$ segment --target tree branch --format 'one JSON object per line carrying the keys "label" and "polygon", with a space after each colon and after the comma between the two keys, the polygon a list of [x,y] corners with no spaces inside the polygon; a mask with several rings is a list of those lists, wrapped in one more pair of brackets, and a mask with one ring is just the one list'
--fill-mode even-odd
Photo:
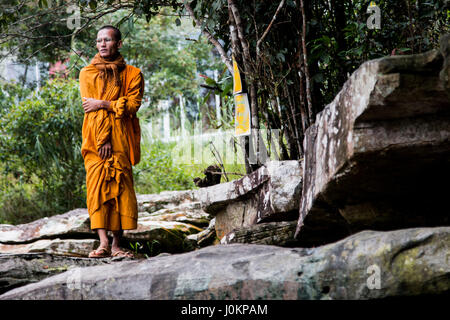
{"label": "tree branch", "polygon": [[[223,47],[211,34],[205,27],[202,31],[202,32],[207,38],[215,47],[218,51],[220,55],[222,60],[225,64],[230,73],[233,74],[233,69],[232,64],[226,53],[224,48]],[[186,9],[189,13],[190,15],[197,25],[201,25],[203,23],[196,18],[192,8],[191,7],[189,3],[185,0],[184,1],[184,5]]]}
{"label": "tree branch", "polygon": [[256,47],[256,53],[258,57],[260,54],[260,46],[262,42],[267,35],[271,28],[273,24],[276,19],[279,12],[283,6],[285,2],[285,0],[282,0],[279,5],[271,21],[261,37],[257,42]]}
{"label": "tree branch", "polygon": [[[234,1],[235,0],[228,0],[228,5],[231,10],[232,13],[235,21],[237,32],[243,51],[244,62],[249,68],[251,59],[250,50],[246,39],[245,36],[243,28],[243,23],[241,18],[237,7]],[[247,73],[251,70],[246,70]]]}
{"label": "tree branch", "polygon": [[302,33],[302,42],[304,66],[306,85],[306,92],[308,109],[309,119],[309,124],[311,125],[314,121],[314,117],[312,107],[312,102],[310,84],[310,78],[307,60],[307,52],[305,40],[306,36],[306,20],[304,8],[303,0],[300,0],[301,11],[302,15],[302,22],[303,26]]}

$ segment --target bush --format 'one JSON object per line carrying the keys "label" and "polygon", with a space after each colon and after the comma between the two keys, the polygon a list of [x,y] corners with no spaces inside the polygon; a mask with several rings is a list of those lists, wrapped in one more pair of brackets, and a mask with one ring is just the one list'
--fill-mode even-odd
{"label": "bush", "polygon": [[[192,150],[195,139],[187,135],[182,141],[166,143],[156,139],[151,141],[148,133],[146,134],[144,129],[144,135],[141,144],[141,148],[142,154],[141,161],[133,170],[136,192],[143,194],[150,193],[158,193],[165,190],[177,190],[196,189],[193,179],[196,177],[205,178],[203,171],[210,165],[217,164],[217,160],[213,155],[207,140],[203,141],[200,146],[202,159],[196,159],[196,162],[188,156],[188,159],[176,158],[179,154],[180,150]],[[245,168],[244,164],[236,163],[225,163],[225,168],[229,181],[241,178],[245,172]],[[221,178],[221,183],[226,182],[225,176]],[[145,123],[141,123],[141,127],[145,127]],[[237,175],[231,173],[241,173]]]}
{"label": "bush", "polygon": [[15,102],[3,99],[3,115],[0,120],[0,159],[2,163],[4,186],[0,207],[0,218],[15,223],[23,223],[45,215],[52,215],[61,213],[77,207],[85,207],[85,193],[84,189],[85,177],[84,165],[81,153],[81,131],[84,113],[81,104],[78,83],[74,80],[65,80],[57,79],[49,82],[37,92],[31,94],[20,102]]}
{"label": "bush", "polygon": [[133,170],[135,185],[135,189],[137,193],[145,194],[150,193],[158,193],[165,190],[180,190],[191,189],[195,187],[192,179],[192,175],[190,171],[174,164],[171,156],[171,152],[176,142],[167,144],[157,140],[151,143],[147,142],[141,143],[141,161]]}
{"label": "bush", "polygon": [[[77,81],[57,79],[49,82],[37,92],[21,90],[19,86],[0,87],[0,190],[0,223],[16,224],[29,222],[43,217],[62,213],[78,207],[86,207],[86,192],[84,163],[81,153],[81,133],[84,114]],[[174,162],[172,151],[176,145],[175,142],[167,144],[157,140],[152,142],[144,138],[141,145],[141,161],[133,170],[136,193],[158,193],[165,190],[183,190],[197,188],[193,182],[193,177],[204,177],[203,170],[209,165],[215,163],[214,159],[211,155],[201,164],[180,164]],[[243,165],[226,165],[227,172],[243,172]],[[193,139],[177,142],[191,144]],[[205,144],[205,153],[209,154],[209,147]],[[228,178],[233,179],[231,174]]]}

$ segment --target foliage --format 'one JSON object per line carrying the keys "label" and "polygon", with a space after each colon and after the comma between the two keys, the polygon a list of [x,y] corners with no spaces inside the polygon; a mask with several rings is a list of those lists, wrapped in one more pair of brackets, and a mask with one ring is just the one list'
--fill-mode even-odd
{"label": "foliage", "polygon": [[[18,103],[11,104],[0,120],[0,161],[3,165],[3,175],[15,178],[3,182],[10,193],[9,199],[12,201],[17,196],[15,190],[22,184],[33,184],[35,188],[23,196],[28,199],[38,198],[41,204],[34,207],[35,215],[51,215],[59,213],[78,207],[85,207],[85,192],[84,188],[85,176],[84,165],[81,153],[81,129],[84,115],[79,95],[78,84],[73,80],[54,80],[49,82],[37,92],[33,93],[26,99]],[[25,212],[17,212],[17,215],[30,215]],[[29,210],[34,208],[30,205],[23,208]],[[6,210],[6,202],[3,202],[3,210]]]}
{"label": "foliage", "polygon": [[148,143],[141,143],[141,160],[139,164],[133,168],[134,178],[136,188],[136,192],[143,194],[152,193],[158,193],[165,190],[181,190],[190,189],[194,187],[193,181],[189,172],[173,163],[173,159],[171,156],[171,150],[174,146],[174,143],[166,144],[158,140]]}
{"label": "foliage", "polygon": [[71,6],[77,6],[77,0],[44,0],[36,1],[32,0],[28,1],[6,0],[0,6],[0,44],[3,48],[2,53],[0,57],[9,56],[15,56],[19,62],[26,64],[31,64],[36,61],[53,62],[66,59],[69,55],[71,51],[72,36],[76,33],[80,41],[88,42],[89,27],[77,30],[73,30],[69,29],[67,21],[70,17],[72,13],[67,9]]}
{"label": "foliage", "polygon": [[161,249],[162,245],[161,244],[158,240],[154,239],[151,241],[147,241],[145,242],[146,246],[144,248],[144,245],[137,241],[131,242],[133,241],[129,241],[128,244],[135,254],[144,254],[145,257],[148,258],[155,256],[161,253]]}
{"label": "foliage", "polygon": [[25,99],[31,95],[32,90],[17,83],[13,82],[7,83],[9,82],[0,82],[0,117],[5,113],[9,112],[9,108],[14,105]]}
{"label": "foliage", "polygon": [[[242,177],[243,168],[242,161],[242,157],[237,156],[236,161],[226,161],[230,158],[235,158],[228,156],[226,160],[223,151],[219,146],[215,146],[220,153],[221,162],[214,156],[211,150],[212,148],[209,142],[205,140],[199,146],[193,144],[200,143],[195,137],[186,136],[182,141],[166,143],[160,140],[151,140],[144,124],[143,129],[144,134],[141,143],[141,162],[133,168],[133,172],[136,191],[141,194],[154,193],[158,193],[165,190],[180,190],[193,189],[197,188],[192,181],[196,177],[204,178],[203,172],[210,164],[222,162],[225,168],[229,181]],[[192,146],[200,148],[194,151],[198,154],[191,154],[184,158],[182,153],[192,151]],[[228,147],[227,151],[236,154],[237,148]],[[226,178],[222,177],[222,182],[227,182]],[[194,159],[191,157],[199,157],[199,159]]]}
{"label": "foliage", "polygon": [[[316,93],[315,100],[319,111],[334,98],[349,75],[365,61],[390,55],[393,49],[399,49],[400,53],[414,54],[430,50],[438,46],[440,35],[449,31],[450,18],[447,14],[449,8],[445,1],[402,1],[396,2],[380,0],[376,2],[381,12],[381,29],[368,29],[366,22],[370,14],[366,12],[369,2],[363,1],[348,1],[336,2],[331,9],[320,1],[315,1],[312,7],[308,45],[310,54],[309,61],[314,73],[313,89]],[[335,25],[328,22],[334,21]]]}
{"label": "foliage", "polygon": [[[449,32],[450,18],[448,1],[442,0],[418,1],[414,0],[394,1],[379,0],[377,4],[381,10],[381,29],[369,30],[366,24],[369,1],[353,0],[335,1],[316,0],[312,1],[296,0],[270,1],[212,0],[176,1],[137,0],[123,1],[83,0],[77,1],[81,9],[81,28],[77,30],[62,30],[66,15],[49,6],[49,1],[40,0],[39,12],[35,1],[8,0],[1,8],[0,27],[2,43],[8,47],[26,50],[40,47],[39,52],[49,50],[49,42],[54,48],[55,56],[63,48],[68,48],[67,38],[76,39],[71,44],[89,43],[96,23],[120,10],[125,10],[117,24],[128,30],[131,47],[125,49],[148,74],[151,85],[147,87],[153,99],[176,96],[178,92],[189,93],[196,85],[193,60],[198,57],[202,62],[196,65],[198,72],[208,60],[192,47],[176,51],[165,50],[177,41],[170,43],[150,21],[158,19],[162,30],[168,30],[174,25],[185,26],[182,16],[186,14],[186,3],[190,4],[202,30],[218,41],[228,55],[231,49],[242,70],[242,75],[246,82],[254,119],[252,126],[281,129],[287,140],[288,148],[283,148],[282,159],[296,159],[302,156],[302,143],[304,132],[314,121],[315,117],[336,95],[350,74],[366,60],[388,55],[396,48],[399,52],[416,53],[423,52],[437,46],[441,34]],[[171,18],[165,7],[169,7],[177,11],[180,16]],[[136,18],[144,17],[147,23],[135,27]],[[230,26],[242,33],[239,37],[231,32]],[[52,21],[55,14],[62,18]],[[69,0],[66,5],[73,4],[76,0]]]}
{"label": "foliage", "polygon": [[185,19],[179,19],[180,26],[176,26],[173,16],[157,15],[149,22],[133,23],[134,28],[130,30],[127,25],[123,26],[124,33],[128,34],[122,53],[126,56],[136,65],[140,67],[151,85],[146,88],[148,95],[153,102],[163,99],[168,99],[182,94],[186,97],[195,97],[198,91],[199,80],[198,73],[203,73],[208,69],[212,70],[219,67],[218,62],[211,54],[211,47],[202,37],[197,41],[198,31],[193,28],[191,23]]}
{"label": "foliage", "polygon": [[234,110],[233,85],[233,79],[226,70],[219,76],[219,78],[217,82],[213,79],[204,75],[200,75],[205,78],[205,83],[199,85],[208,88],[207,94],[201,99],[200,104],[203,106],[207,106],[213,94],[219,96],[221,107],[221,118],[217,119],[215,112],[207,112],[208,121],[212,128],[217,129],[222,128],[220,129],[227,130],[234,129],[235,122],[234,117]]}
{"label": "foliage", "polygon": [[[395,47],[401,52],[414,53],[424,52],[438,46],[439,36],[449,31],[450,19],[448,2],[442,0],[426,1],[387,1],[381,0],[376,2],[381,10],[381,29],[369,30],[366,24],[369,15],[366,11],[370,1],[357,1],[353,0],[337,1],[316,0],[312,1],[290,0],[285,1],[273,24],[270,24],[281,2],[265,0],[252,2],[241,0],[200,0],[191,2],[195,16],[202,21],[202,28],[207,31],[216,39],[220,39],[226,52],[232,49],[247,83],[252,108],[257,111],[259,120],[268,128],[281,128],[288,139],[288,147],[282,158],[295,159],[302,156],[301,143],[305,129],[314,121],[316,115],[336,96],[349,75],[365,61],[371,59],[389,55]],[[239,35],[233,44],[233,35],[230,31],[230,25],[236,30],[242,29],[243,35]],[[311,110],[308,110],[308,85],[311,96]],[[229,14],[233,5],[237,8],[236,13]],[[302,15],[301,2],[304,6],[305,20]],[[304,35],[306,51],[301,47]],[[308,69],[303,61],[306,54]],[[262,34],[267,31],[266,37],[262,40]],[[260,41],[259,53],[256,47]],[[306,34],[302,31],[305,24]]]}

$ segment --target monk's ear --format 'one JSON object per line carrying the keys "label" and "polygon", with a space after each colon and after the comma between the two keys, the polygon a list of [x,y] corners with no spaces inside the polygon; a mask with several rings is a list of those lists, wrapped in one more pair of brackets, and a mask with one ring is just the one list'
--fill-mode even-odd
{"label": "monk's ear", "polygon": [[122,46],[122,40],[119,40],[117,46],[117,47],[119,50]]}

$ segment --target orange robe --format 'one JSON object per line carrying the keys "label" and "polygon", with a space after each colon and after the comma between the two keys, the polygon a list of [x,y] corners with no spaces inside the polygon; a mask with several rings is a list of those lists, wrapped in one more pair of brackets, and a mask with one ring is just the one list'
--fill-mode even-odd
{"label": "orange robe", "polygon": [[[113,112],[109,112],[105,109],[85,113],[82,131],[83,141],[81,151],[85,163],[87,194],[87,206],[91,223],[91,229],[102,228],[109,230],[124,230],[137,228],[137,202],[133,184],[132,165],[139,163],[140,153],[140,128],[136,114],[141,104],[144,88],[144,80],[140,69],[128,65],[120,72],[121,84],[120,88],[108,83],[105,92],[102,96],[102,81],[96,68],[91,64],[82,69],[79,76],[81,97],[91,98],[110,101]],[[104,160],[99,157],[98,149],[109,140],[112,144],[112,156]]]}

